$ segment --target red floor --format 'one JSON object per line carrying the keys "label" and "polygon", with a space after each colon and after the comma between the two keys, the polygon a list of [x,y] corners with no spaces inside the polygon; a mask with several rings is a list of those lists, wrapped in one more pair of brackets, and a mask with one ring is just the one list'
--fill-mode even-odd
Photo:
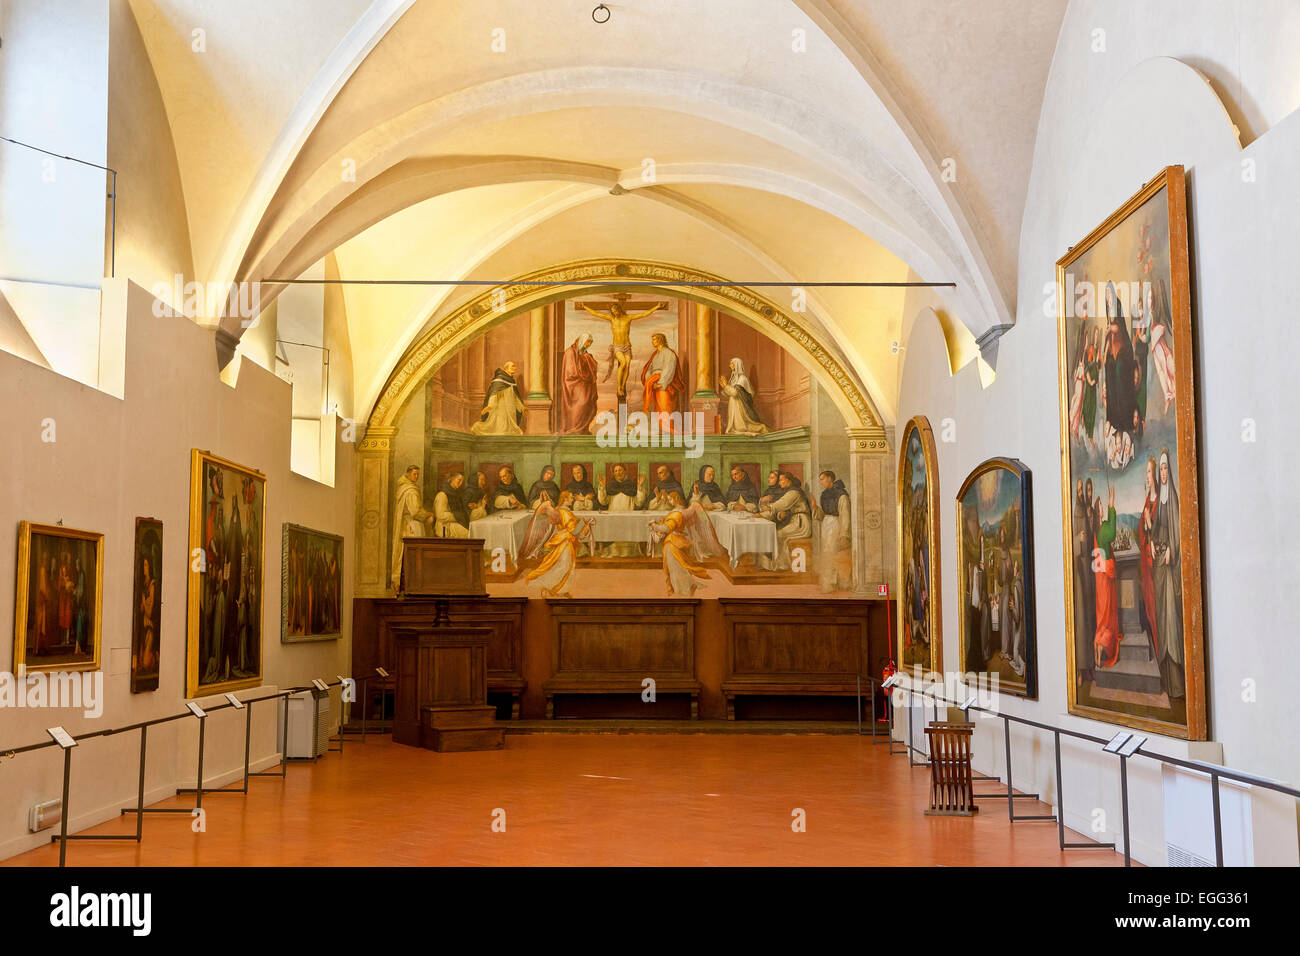
{"label": "red floor", "polygon": [[[983,800],[975,818],[926,817],[928,771],[856,735],[508,735],[504,751],[441,755],[370,736],[312,764],[290,764],[287,778],[253,778],[248,796],[222,794],[205,796],[206,833],[192,833],[188,814],[147,815],[144,843],[79,841],[68,845],[68,865],[116,866],[261,865],[810,865],[1120,865],[1122,857],[1106,849],[1059,851],[1055,823],[1009,823],[1005,801]],[[5,866],[57,865],[58,847],[53,844],[5,861]],[[87,832],[116,833],[133,830],[134,818],[124,817]],[[1018,814],[1051,812],[1036,801],[1016,800]],[[796,807],[806,814],[806,832],[791,831]],[[504,810],[505,833],[492,831],[495,810]],[[191,796],[161,802],[158,806],[192,806]],[[1069,841],[1085,839],[1067,830]]]}

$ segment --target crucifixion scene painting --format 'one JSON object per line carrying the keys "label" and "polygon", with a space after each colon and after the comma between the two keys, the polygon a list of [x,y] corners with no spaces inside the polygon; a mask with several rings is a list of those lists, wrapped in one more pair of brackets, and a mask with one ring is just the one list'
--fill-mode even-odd
{"label": "crucifixion scene painting", "polygon": [[713,306],[652,291],[615,291],[576,296],[515,314],[470,342],[435,371],[401,415],[394,447],[391,582],[399,588],[404,537],[483,538],[486,579],[492,593],[549,597],[616,596],[630,592],[680,597],[732,592],[753,585],[794,589],[789,593],[853,594],[854,556],[845,422],[832,397],[795,355],[768,333]]}

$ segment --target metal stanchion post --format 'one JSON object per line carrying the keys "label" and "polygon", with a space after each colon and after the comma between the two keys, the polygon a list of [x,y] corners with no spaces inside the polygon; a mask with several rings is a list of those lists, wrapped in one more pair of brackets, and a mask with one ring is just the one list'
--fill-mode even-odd
{"label": "metal stanchion post", "polygon": [[245,714],[246,718],[245,727],[244,765],[243,772],[243,787],[242,792],[247,793],[250,766],[251,746],[251,726],[252,702],[246,702],[245,707]]}
{"label": "metal stanchion post", "polygon": [[205,734],[206,715],[199,717],[198,757],[197,762],[196,803],[196,809],[201,809],[203,792],[203,765]]}
{"label": "metal stanchion post", "polygon": [[140,729],[141,733],[140,740],[139,770],[136,823],[136,842],[142,842],[142,828],[144,816],[143,810],[144,804],[145,776],[147,737],[148,725],[142,725]]}
{"label": "metal stanchion post", "polygon": [[71,746],[64,749],[64,763],[62,793],[62,808],[60,826],[60,846],[59,867],[62,868],[66,865],[67,831],[69,812],[70,773],[71,759]]}
{"label": "metal stanchion post", "polygon": [[[1220,797],[1219,778],[1218,774],[1211,774],[1216,862],[1216,867],[1224,867],[1223,841]],[[1126,835],[1126,850],[1127,848],[1127,833]]]}
{"label": "metal stanchion post", "polygon": [[1128,811],[1127,772],[1127,757],[1120,755],[1120,763],[1122,810],[1122,827],[1124,847],[1124,867],[1131,867],[1130,841]]}

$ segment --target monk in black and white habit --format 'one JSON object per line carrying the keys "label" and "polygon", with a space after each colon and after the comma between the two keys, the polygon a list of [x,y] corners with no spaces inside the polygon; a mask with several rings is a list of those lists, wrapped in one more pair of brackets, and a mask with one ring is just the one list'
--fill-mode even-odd
{"label": "monk in black and white habit", "polygon": [[820,519],[820,546],[819,577],[822,590],[827,592],[839,589],[852,589],[851,556],[851,508],[849,495],[842,480],[837,478],[834,471],[822,471],[818,478],[822,490],[814,516]]}
{"label": "monk in black and white habit", "polygon": [[735,467],[731,468],[731,482],[727,490],[724,503],[729,511],[746,511],[754,514],[758,510],[759,492],[757,487],[749,476],[742,468]]}
{"label": "monk in black and white habit", "polygon": [[564,491],[572,496],[571,511],[588,511],[597,510],[596,499],[596,490],[588,478],[585,468],[581,465],[574,465],[571,469],[571,481],[564,487]]}
{"label": "monk in black and white habit", "polygon": [[529,507],[535,509],[544,502],[553,505],[558,503],[560,495],[560,489],[555,480],[555,468],[547,464],[543,469],[539,479],[533,483],[528,492],[528,501]]}
{"label": "monk in black and white habit", "polygon": [[526,509],[528,498],[514,474],[513,470],[508,466],[503,466],[498,473],[499,482],[491,497],[489,510],[495,512]]}
{"label": "monk in black and white habit", "polygon": [[673,475],[670,469],[665,465],[660,465],[656,471],[656,478],[651,487],[652,502],[667,502],[674,493],[684,501],[686,496],[682,485]]}
{"label": "monk in black and white habit", "polygon": [[515,377],[517,368],[514,362],[508,361],[502,366],[496,369],[487,390],[479,420],[471,426],[471,432],[477,435],[523,435],[522,425],[525,409],[521,392]]}
{"label": "monk in black and white habit", "polygon": [[[641,509],[646,501],[645,475],[639,475],[635,481],[631,479],[624,464],[615,464],[612,469],[612,478],[607,481],[603,476],[598,481],[598,501],[606,510],[614,512],[623,512]],[[616,541],[608,544],[605,553],[608,557],[635,557],[641,552],[640,544],[628,541]]]}

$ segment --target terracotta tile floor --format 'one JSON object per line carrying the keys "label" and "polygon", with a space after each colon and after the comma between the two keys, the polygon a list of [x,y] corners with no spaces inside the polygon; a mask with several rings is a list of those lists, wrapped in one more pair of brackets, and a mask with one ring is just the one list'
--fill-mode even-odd
{"label": "terracotta tile floor", "polygon": [[[192,834],[188,814],[148,815],[143,843],[79,841],[68,846],[68,865],[537,865],[1120,865],[1123,858],[1107,849],[1059,851],[1054,823],[1008,823],[1004,801],[983,800],[976,818],[924,817],[929,772],[856,735],[508,735],[504,751],[442,755],[395,744],[373,736],[311,764],[290,764],[287,778],[253,778],[249,795],[208,795],[207,832]],[[6,860],[7,865],[36,866],[57,864],[56,844]],[[94,832],[112,833],[133,830],[133,817],[101,824]],[[806,833],[791,832],[792,810],[806,811]],[[1018,814],[1050,812],[1035,801],[1017,800]],[[495,808],[505,810],[505,833],[491,830]],[[164,801],[156,806],[191,806],[192,796]]]}

